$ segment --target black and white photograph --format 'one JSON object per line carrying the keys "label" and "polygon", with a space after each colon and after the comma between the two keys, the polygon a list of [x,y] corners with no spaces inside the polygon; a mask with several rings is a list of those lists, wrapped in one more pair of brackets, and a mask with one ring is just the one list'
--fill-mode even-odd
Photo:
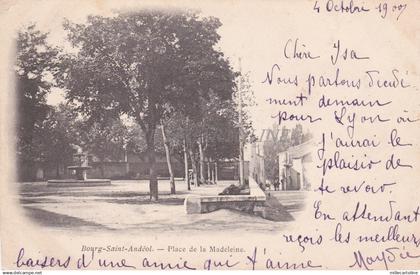
{"label": "black and white photograph", "polygon": [[217,31],[222,25],[221,19],[192,10],[160,8],[116,12],[108,16],[88,14],[84,23],[76,23],[64,18],[61,32],[65,37],[59,45],[49,42],[50,33],[40,30],[35,22],[23,27],[18,31],[16,44],[17,140],[17,175],[21,205],[34,222],[59,230],[83,231],[90,230],[130,230],[135,232],[151,230],[155,232],[205,230],[211,223],[210,231],[219,230],[275,231],[284,227],[286,222],[292,221],[304,204],[305,191],[310,190],[310,179],[307,172],[307,163],[311,161],[312,135],[297,122],[290,129],[275,122],[272,128],[259,130],[259,138],[251,116],[252,108],[257,105],[250,74],[241,68],[241,57],[226,56],[218,45],[221,38]]}
{"label": "black and white photograph", "polygon": [[1,3],[2,43],[1,91],[2,153],[2,264],[9,270],[155,270],[414,270],[419,268],[420,246],[418,186],[419,142],[419,21],[416,12],[420,7],[416,1],[303,0],[299,1],[125,1],[36,1]]}

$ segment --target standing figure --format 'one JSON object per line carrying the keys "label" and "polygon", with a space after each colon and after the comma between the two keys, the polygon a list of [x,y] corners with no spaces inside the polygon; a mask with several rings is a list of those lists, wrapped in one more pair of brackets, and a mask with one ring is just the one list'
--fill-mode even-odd
{"label": "standing figure", "polygon": [[274,189],[275,191],[279,191],[279,186],[280,184],[279,179],[277,176],[274,181]]}

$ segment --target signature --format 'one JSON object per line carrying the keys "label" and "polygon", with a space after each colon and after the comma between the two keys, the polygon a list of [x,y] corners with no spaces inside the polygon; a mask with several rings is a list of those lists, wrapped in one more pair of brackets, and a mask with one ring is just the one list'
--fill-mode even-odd
{"label": "signature", "polygon": [[359,250],[353,252],[355,262],[348,267],[354,268],[356,267],[365,269],[366,270],[372,270],[372,265],[377,264],[382,264],[385,269],[389,271],[389,264],[394,262],[399,259],[403,260],[410,259],[420,258],[420,255],[414,255],[407,251],[406,251],[404,247],[402,249],[398,247],[391,247],[385,249],[376,255],[367,255]]}

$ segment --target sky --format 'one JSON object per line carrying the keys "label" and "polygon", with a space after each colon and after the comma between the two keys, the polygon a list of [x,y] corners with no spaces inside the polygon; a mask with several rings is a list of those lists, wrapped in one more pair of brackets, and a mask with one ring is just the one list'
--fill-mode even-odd
{"label": "sky", "polygon": [[[372,39],[372,34],[376,35],[374,41],[386,41],[398,32],[404,33],[404,20],[396,26],[385,22],[381,25],[389,30],[384,33],[374,25],[366,23],[367,18],[361,17],[356,20],[344,16],[338,21],[333,17],[323,17],[322,21],[313,10],[310,1],[294,1],[282,0],[273,5],[274,1],[259,1],[257,5],[252,1],[154,1],[123,1],[125,2],[100,0],[94,1],[46,1],[36,0],[31,2],[24,1],[26,10],[19,8],[20,25],[30,22],[36,22],[38,27],[42,30],[50,32],[50,42],[65,47],[65,33],[62,27],[63,18],[67,18],[73,22],[83,22],[87,15],[94,14],[110,16],[117,10],[131,10],[148,7],[169,8],[193,8],[201,11],[204,16],[214,16],[220,19],[223,25],[218,29],[221,39],[217,46],[229,59],[235,70],[239,69],[238,61],[241,57],[241,67],[243,72],[249,72],[251,84],[253,89],[257,105],[250,110],[254,125],[258,133],[265,128],[270,128],[278,121],[274,117],[279,107],[271,106],[267,103],[267,98],[293,98],[301,92],[306,93],[301,87],[270,85],[262,83],[274,64],[278,64],[281,68],[280,73],[283,77],[290,77],[296,74],[315,73],[326,68],[326,64],[310,62],[285,60],[283,56],[283,50],[285,43],[288,39],[298,39],[298,46],[304,50],[312,50],[323,56],[331,54],[331,45],[336,41],[336,37],[340,37],[343,42],[362,51],[366,45],[365,41]],[[55,88],[47,100],[51,103],[59,103],[63,98],[63,92]],[[381,50],[378,46],[377,56],[381,56]],[[390,56],[389,60],[396,59]],[[408,35],[405,39],[410,39]]]}
{"label": "sky", "polygon": [[[235,70],[239,70],[238,60],[241,58],[241,68],[244,73],[249,73],[251,82],[256,98],[257,105],[249,111],[257,115],[252,115],[252,117],[258,117],[258,108],[261,99],[254,84],[262,80],[254,74],[253,59],[252,49],[259,47],[258,39],[254,37],[255,32],[250,33],[254,28],[264,29],[264,26],[257,26],[245,17],[238,17],[236,9],[229,10],[221,9],[217,6],[204,4],[198,7],[194,5],[192,6],[201,11],[202,16],[214,16],[219,18],[222,24],[218,31],[221,36],[221,40],[216,47],[220,49],[230,61],[231,64]],[[55,5],[46,5],[43,1],[38,2],[42,4],[32,8],[44,10],[40,13],[29,12],[23,15],[27,17],[26,21],[23,17],[21,26],[31,22],[35,22],[38,28],[49,33],[48,41],[52,44],[59,46],[65,49],[70,49],[66,38],[66,33],[61,25],[65,17],[73,22],[81,23],[85,21],[87,16],[93,14],[97,15],[112,16],[114,11],[123,9],[112,2],[100,1],[96,2],[101,4],[97,4],[85,2],[79,2],[80,5],[64,3],[65,7],[59,8]],[[64,100],[64,91],[58,88],[53,88],[47,99],[49,104],[56,105]],[[125,8],[129,9],[133,6],[137,6],[139,3],[131,3],[127,0]],[[156,5],[167,9],[168,5]],[[259,33],[259,35],[270,35],[267,33]],[[149,4],[144,7],[154,7]],[[247,8],[245,4],[241,9]],[[76,5],[78,7],[76,13],[75,10]],[[247,55],[252,57],[248,59]]]}

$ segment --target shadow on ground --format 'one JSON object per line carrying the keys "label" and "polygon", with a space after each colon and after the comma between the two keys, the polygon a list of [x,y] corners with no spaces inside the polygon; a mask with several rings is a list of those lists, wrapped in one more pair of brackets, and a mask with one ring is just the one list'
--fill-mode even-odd
{"label": "shadow on ground", "polygon": [[28,217],[32,219],[37,223],[43,226],[52,227],[62,228],[63,227],[67,228],[76,227],[90,227],[99,229],[103,229],[112,230],[105,226],[92,222],[87,221],[77,218],[40,209],[26,206],[24,208]]}
{"label": "shadow on ground", "polygon": [[293,221],[294,219],[292,215],[288,212],[285,206],[283,206],[277,198],[273,196],[267,196],[263,211],[262,212],[261,216],[266,219],[273,221],[280,222],[286,222]]}
{"label": "shadow on ground", "polygon": [[168,197],[164,198],[160,198],[157,202],[149,200],[149,195],[145,196],[137,196],[130,199],[126,199],[124,198],[120,199],[116,198],[112,199],[97,199],[96,201],[100,202],[104,202],[120,204],[130,204],[141,205],[139,204],[146,205],[150,204],[165,205],[183,205],[184,203],[184,198],[172,198]]}

